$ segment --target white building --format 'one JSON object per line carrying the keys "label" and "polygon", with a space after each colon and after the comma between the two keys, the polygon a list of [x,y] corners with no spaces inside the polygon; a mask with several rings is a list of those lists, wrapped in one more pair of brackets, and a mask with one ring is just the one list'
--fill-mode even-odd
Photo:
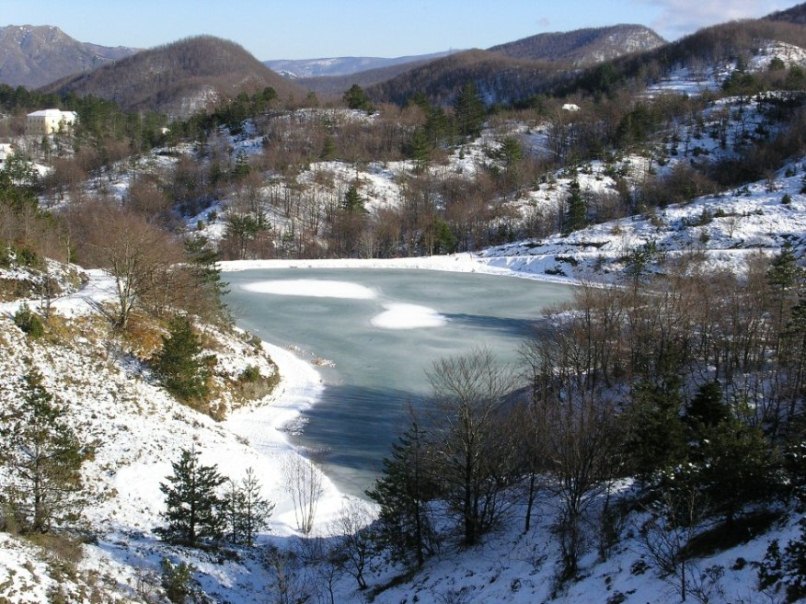
{"label": "white building", "polygon": [[76,112],[68,111],[62,111],[58,109],[46,109],[33,112],[27,115],[26,128],[26,134],[40,136],[45,136],[57,132],[61,129],[67,130],[73,126],[77,120],[77,116]]}
{"label": "white building", "polygon": [[12,145],[8,143],[0,143],[0,170],[4,164],[6,159],[11,156],[14,152]]}

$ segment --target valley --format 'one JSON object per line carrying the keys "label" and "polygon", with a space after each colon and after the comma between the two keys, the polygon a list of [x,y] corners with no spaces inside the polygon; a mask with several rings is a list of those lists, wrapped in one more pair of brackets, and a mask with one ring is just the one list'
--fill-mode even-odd
{"label": "valley", "polygon": [[621,24],[534,35],[479,49],[380,58],[364,56],[271,62],[213,34],[194,35],[148,49],[79,43],[54,26],[0,26],[0,231],[0,603],[81,602],[323,602],[795,602],[804,599],[806,355],[806,4],[761,17],[709,25],[670,42],[644,25]]}

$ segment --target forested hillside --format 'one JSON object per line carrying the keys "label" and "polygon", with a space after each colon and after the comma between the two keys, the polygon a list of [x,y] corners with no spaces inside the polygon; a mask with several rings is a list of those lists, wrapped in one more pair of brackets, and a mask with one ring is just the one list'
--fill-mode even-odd
{"label": "forested hillside", "polygon": [[92,95],[116,102],[124,109],[135,111],[150,110],[185,117],[213,106],[219,101],[236,96],[241,92],[253,93],[271,86],[284,101],[293,96],[301,100],[306,96],[304,91],[267,68],[239,46],[231,42],[207,36],[200,36],[145,51],[109,66],[50,84],[44,90],[61,94]]}

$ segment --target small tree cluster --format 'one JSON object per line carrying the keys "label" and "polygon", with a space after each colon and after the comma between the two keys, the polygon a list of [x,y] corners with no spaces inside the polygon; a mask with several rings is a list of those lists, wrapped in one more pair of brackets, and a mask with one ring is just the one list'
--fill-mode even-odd
{"label": "small tree cluster", "polygon": [[215,545],[221,542],[226,536],[231,543],[248,546],[253,545],[256,534],[266,526],[275,505],[261,496],[262,487],[250,467],[240,483],[229,481],[230,489],[224,493],[222,487],[229,480],[220,473],[215,465],[204,465],[199,462],[200,451],[183,449],[178,460],[172,463],[173,472],[159,488],[165,494],[166,510],[161,514],[167,525],[156,530],[168,541],[191,547]]}
{"label": "small tree cluster", "polygon": [[758,585],[760,590],[765,593],[776,594],[783,592],[786,603],[794,603],[806,598],[806,521],[800,520],[801,529],[799,537],[789,541],[782,551],[778,540],[773,540],[768,547],[764,558],[758,566]]}
{"label": "small tree cluster", "polygon": [[322,474],[313,462],[300,456],[295,455],[287,458],[283,466],[283,473],[285,488],[292,499],[297,527],[303,534],[309,534],[313,529],[319,501],[324,493]]}

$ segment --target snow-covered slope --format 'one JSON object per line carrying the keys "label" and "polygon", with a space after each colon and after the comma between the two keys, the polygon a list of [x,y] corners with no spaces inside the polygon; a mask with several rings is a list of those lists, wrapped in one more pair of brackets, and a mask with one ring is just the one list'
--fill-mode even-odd
{"label": "snow-covered slope", "polygon": [[[223,475],[239,480],[251,466],[262,483],[265,497],[277,503],[269,528],[261,538],[288,539],[297,534],[294,510],[281,475],[288,459],[300,455],[288,445],[283,429],[298,416],[299,409],[314,402],[321,387],[316,371],[289,352],[269,345],[257,349],[250,338],[205,327],[205,340],[214,342],[217,375],[235,377],[248,366],[257,366],[264,375],[276,370],[267,355],[276,362],[283,380],[270,396],[230,412],[226,422],[218,422],[177,402],[152,379],[147,368],[131,353],[131,343],[114,337],[102,318],[92,312],[94,305],[108,298],[109,278],[94,272],[84,290],[53,303],[57,318],[45,338],[32,341],[10,321],[17,304],[4,304],[0,318],[0,384],[0,404],[19,396],[23,375],[33,367],[43,374],[45,387],[67,406],[70,424],[86,438],[98,443],[92,459],[83,465],[83,478],[92,504],[83,512],[88,528],[98,541],[83,546],[84,556],[75,579],[60,582],[48,562],[48,555],[30,543],[0,533],[0,596],[13,601],[45,602],[55,597],[50,588],[64,590],[68,601],[88,601],[79,594],[95,581],[103,581],[104,601],[116,595],[122,601],[143,601],[136,585],[144,576],[157,574],[160,559],[186,555],[158,541],[153,531],[162,524],[160,514],[164,509],[164,498],[159,488],[183,449],[197,448],[204,464],[216,464]],[[208,593],[217,594],[216,599],[254,601],[268,577],[235,578],[258,572],[260,565],[248,561],[219,564],[202,553],[190,560],[200,569],[197,577]],[[343,496],[324,478],[325,493],[317,518],[317,527],[325,527],[341,507]]]}

